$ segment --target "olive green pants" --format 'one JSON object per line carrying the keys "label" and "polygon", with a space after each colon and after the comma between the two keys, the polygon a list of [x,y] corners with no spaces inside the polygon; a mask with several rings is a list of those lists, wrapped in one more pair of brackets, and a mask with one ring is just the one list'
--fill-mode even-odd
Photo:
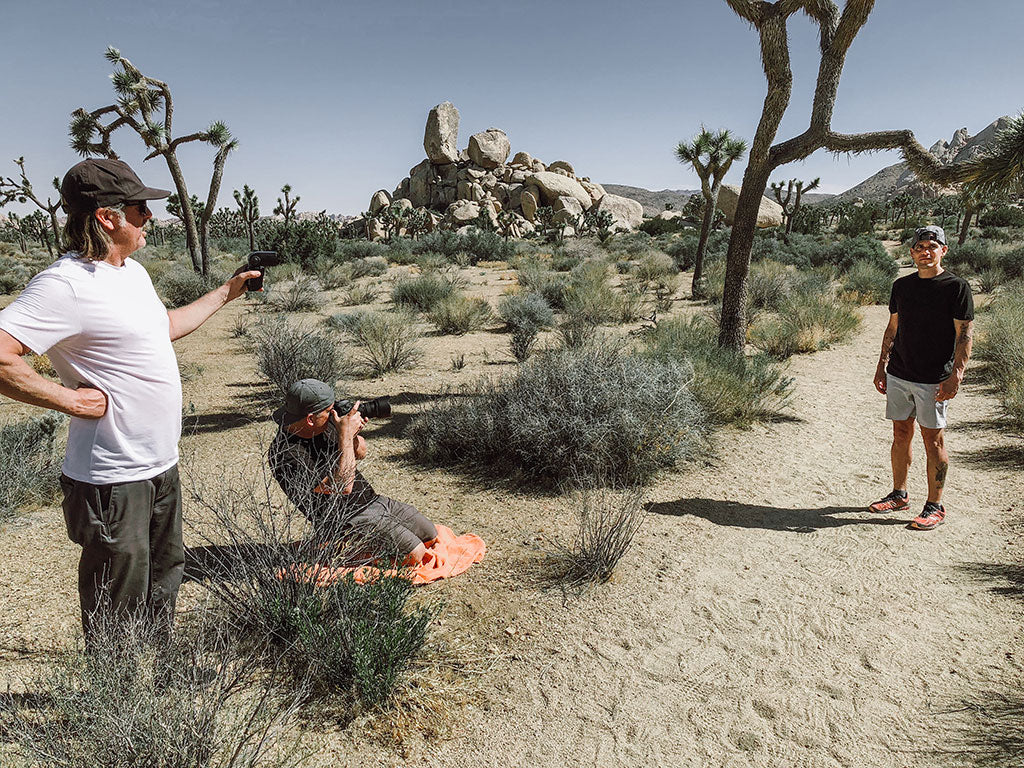
{"label": "olive green pants", "polygon": [[179,469],[175,466],[152,478],[135,482],[95,485],[61,476],[61,485],[64,495],[63,507],[69,538],[82,547],[78,577],[83,628],[88,641],[98,612],[109,611],[116,615],[127,616],[143,614],[159,628],[169,631],[172,624],[176,597],[182,579],[184,560]]}

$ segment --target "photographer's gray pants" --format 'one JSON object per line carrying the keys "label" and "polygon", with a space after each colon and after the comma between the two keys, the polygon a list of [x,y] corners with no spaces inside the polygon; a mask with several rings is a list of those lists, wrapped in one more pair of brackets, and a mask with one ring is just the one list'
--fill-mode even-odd
{"label": "photographer's gray pants", "polygon": [[82,547],[78,581],[83,627],[88,642],[98,611],[109,611],[116,616],[145,615],[162,633],[170,630],[184,563],[179,469],[175,466],[153,478],[134,482],[96,485],[74,480],[62,474],[61,485],[64,495],[63,507],[69,538]]}
{"label": "photographer's gray pants", "polygon": [[347,518],[346,522],[351,532],[351,537],[357,541],[368,541],[371,549],[378,552],[388,550],[404,557],[419,545],[436,538],[437,532],[433,523],[410,504],[394,500],[385,496],[377,495],[371,502]]}

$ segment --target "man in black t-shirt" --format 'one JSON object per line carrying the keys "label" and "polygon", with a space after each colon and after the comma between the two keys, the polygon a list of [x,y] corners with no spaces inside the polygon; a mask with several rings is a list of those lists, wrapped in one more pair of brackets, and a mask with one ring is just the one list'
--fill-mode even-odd
{"label": "man in black t-shirt", "polygon": [[945,512],[941,499],[948,469],[948,455],[944,445],[947,404],[956,395],[971,353],[974,310],[971,290],[967,281],[944,270],[940,262],[948,250],[944,230],[932,225],[917,229],[910,252],[918,272],[898,279],[893,284],[889,306],[890,318],[883,336],[881,352],[874,378],[875,388],[887,397],[886,417],[893,421],[894,437],[891,449],[893,488],[891,493],[868,507],[871,512],[881,513],[908,509],[907,477],[911,461],[915,418],[919,423],[927,457],[928,497],[922,513],[910,523],[910,527],[919,530],[931,530],[944,522]]}
{"label": "man in black t-shirt", "polygon": [[335,396],[332,386],[316,379],[303,379],[289,387],[284,404],[272,416],[280,426],[268,452],[269,466],[287,498],[325,535],[345,538],[357,547],[381,556],[408,557],[413,564],[422,561],[426,545],[438,536],[435,526],[411,505],[378,494],[355,466],[366,454],[366,441],[359,433],[367,422],[359,412],[357,401],[348,413],[340,415],[334,411]]}

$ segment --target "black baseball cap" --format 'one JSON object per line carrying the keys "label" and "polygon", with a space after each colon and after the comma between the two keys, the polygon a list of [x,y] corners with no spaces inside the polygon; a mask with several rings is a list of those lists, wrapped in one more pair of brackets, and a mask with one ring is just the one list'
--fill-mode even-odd
{"label": "black baseball cap", "polygon": [[936,225],[927,225],[916,230],[914,238],[911,244],[911,248],[919,242],[929,240],[937,242],[946,246],[946,237],[943,229]]}
{"label": "black baseball cap", "polygon": [[272,416],[276,423],[287,426],[303,419],[310,414],[318,413],[334,405],[335,401],[335,394],[332,386],[322,381],[314,379],[302,379],[292,384],[286,393],[284,405],[276,410]]}
{"label": "black baseball cap", "polygon": [[63,210],[68,213],[89,213],[99,208],[127,201],[141,201],[166,198],[172,193],[168,190],[147,187],[127,164],[120,160],[104,158],[90,158],[75,165],[65,174],[60,188]]}

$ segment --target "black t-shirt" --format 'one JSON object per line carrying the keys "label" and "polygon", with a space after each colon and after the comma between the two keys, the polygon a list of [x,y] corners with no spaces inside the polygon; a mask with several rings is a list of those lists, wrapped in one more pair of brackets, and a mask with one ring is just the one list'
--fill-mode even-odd
{"label": "black t-shirt", "polygon": [[332,477],[340,459],[336,432],[332,429],[311,438],[301,438],[280,427],[268,451],[268,462],[274,476],[288,498],[308,518],[316,522],[342,522],[366,507],[377,495],[373,488],[357,469],[351,494],[317,492],[324,478]]}
{"label": "black t-shirt", "polygon": [[897,332],[886,371],[894,376],[912,382],[934,384],[942,381],[952,374],[956,333],[953,320],[974,320],[973,296],[967,281],[946,271],[934,277],[922,278],[916,273],[904,276],[894,282],[889,303],[889,312],[898,315]]}

